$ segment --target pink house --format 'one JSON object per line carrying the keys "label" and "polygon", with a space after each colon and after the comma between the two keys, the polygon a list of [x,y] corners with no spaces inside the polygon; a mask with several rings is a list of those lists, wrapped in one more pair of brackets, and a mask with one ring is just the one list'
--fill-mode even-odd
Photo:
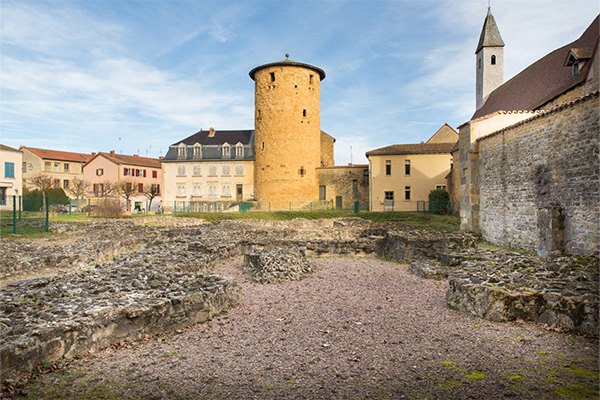
{"label": "pink house", "polygon": [[122,155],[111,151],[110,153],[100,152],[94,155],[85,165],[83,169],[84,181],[89,184],[90,197],[95,198],[110,197],[114,198],[118,196],[125,201],[123,194],[126,192],[130,194],[129,203],[127,207],[128,211],[140,211],[144,209],[150,197],[154,196],[152,200],[152,211],[161,203],[161,165],[159,159],[141,157],[137,155]]}

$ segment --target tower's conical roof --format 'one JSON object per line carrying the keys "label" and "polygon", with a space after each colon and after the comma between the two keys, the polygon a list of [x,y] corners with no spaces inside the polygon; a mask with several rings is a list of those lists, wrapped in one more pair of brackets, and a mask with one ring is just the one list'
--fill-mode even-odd
{"label": "tower's conical roof", "polygon": [[500,33],[490,9],[489,8],[481,33],[477,49],[475,53],[477,53],[484,47],[504,47],[505,45],[501,37]]}
{"label": "tower's conical roof", "polygon": [[296,62],[290,60],[286,58],[287,59],[277,62],[267,64],[256,67],[249,72],[250,77],[254,80],[255,73],[259,70],[264,68],[276,66],[294,66],[306,68],[311,69],[318,73],[321,81],[325,78],[325,72],[321,69],[317,67],[308,64]]}

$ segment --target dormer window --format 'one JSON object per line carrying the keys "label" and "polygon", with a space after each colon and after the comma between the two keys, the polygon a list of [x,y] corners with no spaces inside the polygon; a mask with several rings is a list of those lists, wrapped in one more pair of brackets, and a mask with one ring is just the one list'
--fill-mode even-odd
{"label": "dormer window", "polygon": [[226,143],[222,145],[222,158],[229,158],[231,157],[230,146],[228,143]]}
{"label": "dormer window", "polygon": [[239,143],[237,144],[236,145],[236,158],[242,158],[244,155],[244,148],[243,144]]}
{"label": "dormer window", "polygon": [[569,52],[566,60],[564,64],[566,66],[571,66],[572,76],[573,78],[578,76],[581,72],[581,70],[586,62],[593,56],[593,48],[572,48]]}
{"label": "dormer window", "polygon": [[178,148],[178,158],[186,158],[186,146],[184,144],[180,144]]}
{"label": "dormer window", "polygon": [[580,71],[580,65],[578,61],[575,61],[572,65],[572,77],[575,77],[579,75]]}
{"label": "dormer window", "polygon": [[198,143],[196,143],[193,148],[193,157],[196,158],[202,158],[202,146]]}

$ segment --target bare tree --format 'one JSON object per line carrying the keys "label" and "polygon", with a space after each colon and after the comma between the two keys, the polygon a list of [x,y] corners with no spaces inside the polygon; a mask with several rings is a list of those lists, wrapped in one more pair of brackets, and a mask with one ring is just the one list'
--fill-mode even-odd
{"label": "bare tree", "polygon": [[46,193],[47,190],[51,188],[52,183],[52,179],[51,177],[46,175],[39,174],[28,178],[28,183],[35,187],[36,189],[41,191],[42,193]]}
{"label": "bare tree", "polygon": [[93,185],[92,190],[93,196],[105,198],[114,197],[114,195],[118,193],[118,189],[116,183],[109,180],[105,180]]}
{"label": "bare tree", "polygon": [[150,211],[153,199],[159,195],[159,191],[158,186],[157,184],[150,184],[152,185],[147,185],[146,188],[143,193],[149,201],[148,209],[148,213]]}
{"label": "bare tree", "polygon": [[138,185],[135,181],[131,181],[127,180],[128,181],[121,181],[118,186],[118,190],[119,196],[126,200],[126,209],[130,211],[130,199],[138,193]]}
{"label": "bare tree", "polygon": [[78,200],[84,197],[87,192],[89,192],[90,183],[76,177],[73,178],[71,186],[67,190],[69,194],[73,196]]}

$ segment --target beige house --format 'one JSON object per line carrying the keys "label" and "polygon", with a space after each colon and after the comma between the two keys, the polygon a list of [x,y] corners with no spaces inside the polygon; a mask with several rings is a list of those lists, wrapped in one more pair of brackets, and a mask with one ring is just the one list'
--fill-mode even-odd
{"label": "beige house", "polygon": [[232,203],[254,199],[254,150],[253,145],[254,131],[250,130],[222,131],[216,131],[212,128],[208,131],[202,130],[179,142],[171,145],[166,155],[161,161],[164,185],[163,202],[166,211],[172,211],[175,207],[179,211],[204,211],[213,206],[215,202],[219,202],[220,209]]}
{"label": "beige house", "polygon": [[145,210],[149,199],[146,193],[153,192],[155,196],[152,201],[151,211],[156,211],[161,202],[161,185],[162,175],[160,159],[141,157],[137,155],[121,155],[112,151],[108,153],[102,152],[96,153],[84,167],[83,172],[84,180],[89,186],[89,198],[117,197],[124,198],[119,193],[126,191],[131,193],[130,204],[126,206],[128,211]]}
{"label": "beige house", "polygon": [[389,146],[367,152],[366,155],[369,160],[370,181],[369,204],[370,211],[415,211],[419,209],[418,202],[428,201],[429,194],[433,189],[446,189],[446,176],[450,171],[452,160],[451,152],[458,138],[457,132],[445,123],[426,143],[414,144],[401,144]]}
{"label": "beige house", "polygon": [[0,157],[2,168],[2,173],[0,177],[0,210],[13,210],[13,196],[19,196],[23,194],[22,186],[23,180],[22,173],[23,153],[20,151],[10,147],[0,144]]}
{"label": "beige house", "polygon": [[87,161],[91,159],[92,155],[88,154],[76,153],[36,148],[21,146],[19,150],[23,153],[23,181],[26,188],[30,190],[35,189],[35,186],[30,183],[29,178],[41,175],[50,177],[52,181],[51,187],[56,188],[62,188],[67,196],[76,197],[70,191],[72,188],[74,179],[83,180],[83,166]]}

